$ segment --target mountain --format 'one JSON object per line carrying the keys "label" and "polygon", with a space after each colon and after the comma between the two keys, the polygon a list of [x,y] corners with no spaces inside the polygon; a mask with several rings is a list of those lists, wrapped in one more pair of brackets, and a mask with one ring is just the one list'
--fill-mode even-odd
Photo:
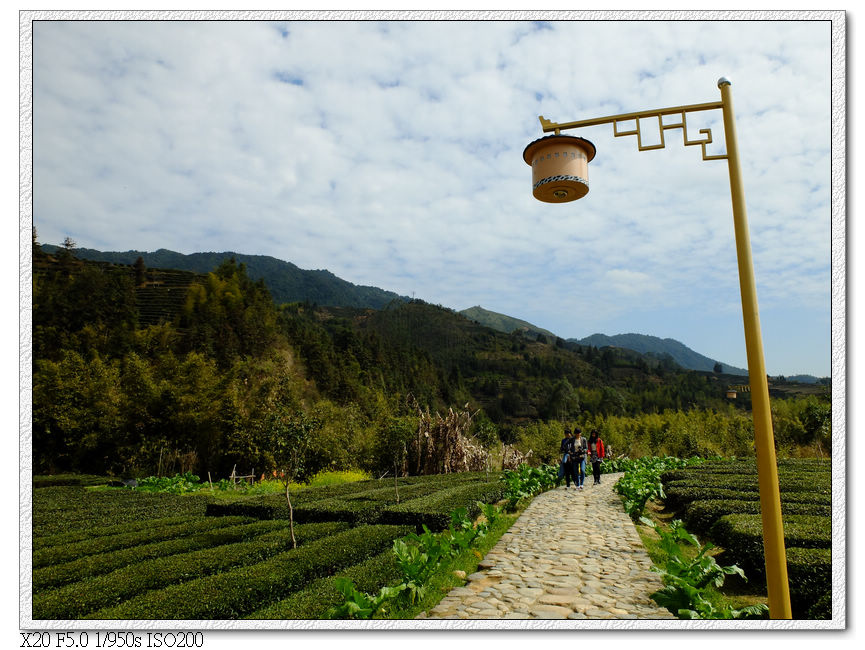
{"label": "mountain", "polygon": [[[663,339],[652,336],[636,334],[623,334],[612,336],[601,334],[595,334],[582,339],[566,339],[569,343],[599,348],[608,347],[621,348],[660,359],[668,355],[683,368],[691,370],[713,371],[716,361],[697,353],[675,339]],[[478,305],[458,312],[463,316],[490,328],[509,334],[517,329],[531,339],[536,339],[539,334],[543,334],[554,342],[558,337],[554,333],[522,320],[487,310]],[[735,367],[722,363],[722,372],[726,374],[747,376],[747,370]]]}
{"label": "mountain", "polygon": [[790,376],[786,377],[786,382],[804,383],[808,384],[829,383],[829,378],[819,378],[812,375],[805,374],[801,375]]}
{"label": "mountain", "polygon": [[528,322],[521,320],[502,314],[487,310],[479,306],[475,306],[470,308],[463,310],[458,313],[473,321],[490,328],[509,334],[514,331],[519,331],[531,338],[536,339],[539,334],[543,334],[553,341],[557,338],[552,332],[536,326]]}
{"label": "mountain", "polygon": [[[233,257],[237,262],[245,264],[248,276],[254,280],[263,279],[276,304],[307,301],[321,305],[380,309],[393,301],[408,301],[407,297],[371,286],[359,286],[342,279],[327,270],[304,270],[291,263],[268,256],[243,254],[232,252],[211,252],[184,254],[165,249],[149,252],[131,250],[123,252],[106,252],[84,248],[74,248],[72,254],[81,259],[131,265],[141,256],[145,265],[150,268],[173,269],[203,273],[211,272],[225,260]],[[44,244],[41,249],[50,254],[58,250],[58,246]]]}
{"label": "mountain", "polygon": [[[306,301],[325,306],[382,309],[394,302],[408,302],[410,298],[375,287],[354,285],[326,270],[304,270],[291,263],[270,256],[242,254],[233,252],[211,252],[184,254],[164,249],[148,252],[134,250],[106,252],[85,248],[75,248],[72,253],[80,259],[131,265],[140,257],[148,268],[173,269],[198,273],[209,273],[225,260],[232,258],[245,265],[249,276],[254,280],[263,279],[276,304]],[[638,334],[623,334],[612,336],[595,334],[583,339],[568,339],[566,343],[602,348],[610,346],[630,350],[660,359],[668,355],[684,369],[712,371],[716,361],[697,353],[676,340]],[[551,343],[559,339],[554,333],[522,320],[475,306],[462,310],[459,314],[486,327],[508,334],[517,331],[533,341],[543,334]],[[747,370],[721,363],[724,374],[747,375]],[[50,254],[59,250],[58,246],[44,244],[41,249]]]}
{"label": "mountain", "polygon": [[[598,333],[582,339],[569,339],[567,340],[582,345],[594,346],[599,348],[609,346],[631,349],[641,353],[660,357],[668,354],[680,365],[686,369],[706,371],[712,372],[717,361],[704,356],[692,350],[677,340],[633,333],[623,334],[611,336]],[[741,375],[747,376],[747,370],[721,363],[723,374]]]}

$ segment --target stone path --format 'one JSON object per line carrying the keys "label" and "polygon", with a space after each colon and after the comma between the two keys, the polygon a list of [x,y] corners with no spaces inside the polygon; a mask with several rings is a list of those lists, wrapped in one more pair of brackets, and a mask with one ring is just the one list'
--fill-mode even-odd
{"label": "stone path", "polygon": [[453,589],[434,609],[418,618],[437,619],[676,619],[674,615],[651,600],[649,595],[663,586],[660,575],[649,570],[652,563],[630,518],[623,510],[620,497],[612,489],[620,474],[604,474],[600,485],[593,486],[590,474],[582,491],[560,487],[538,495],[480,563],[478,572],[468,576],[467,585]]}

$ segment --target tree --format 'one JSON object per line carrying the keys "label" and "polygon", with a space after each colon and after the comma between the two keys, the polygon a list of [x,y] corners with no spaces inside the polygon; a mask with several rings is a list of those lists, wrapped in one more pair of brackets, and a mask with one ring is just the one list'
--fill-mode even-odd
{"label": "tree", "polygon": [[320,426],[318,420],[299,411],[293,413],[281,406],[277,406],[265,418],[265,427],[276,466],[277,473],[284,486],[289,512],[290,529],[293,546],[296,548],[293,519],[293,508],[290,498],[290,484],[304,477],[306,453],[312,433]]}
{"label": "tree", "polygon": [[610,386],[603,386],[600,404],[600,411],[607,415],[623,415],[625,411],[625,403],[622,394],[617,390]]}
{"label": "tree", "polygon": [[555,384],[551,393],[545,409],[547,419],[568,419],[579,411],[579,396],[567,378],[563,378]]}
{"label": "tree", "polygon": [[136,286],[140,286],[144,283],[145,279],[145,275],[146,267],[142,256],[139,256],[136,260],[134,265],[135,275],[135,280]]}
{"label": "tree", "polygon": [[721,374],[723,371],[723,367],[721,363],[720,362],[716,362],[713,368],[713,372],[716,374]]}
{"label": "tree", "polygon": [[394,474],[394,483],[397,505],[399,502],[399,495],[397,478],[403,471],[407,456],[407,446],[414,436],[418,429],[418,419],[409,415],[400,417],[391,417],[381,432],[379,440],[379,460],[393,466]]}

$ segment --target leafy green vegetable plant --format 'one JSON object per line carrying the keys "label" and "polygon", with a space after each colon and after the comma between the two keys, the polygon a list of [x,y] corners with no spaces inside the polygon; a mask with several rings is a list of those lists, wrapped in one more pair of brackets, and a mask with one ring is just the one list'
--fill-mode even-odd
{"label": "leafy green vegetable plant", "polygon": [[501,478],[506,484],[505,497],[507,501],[505,509],[510,512],[515,510],[520,500],[531,497],[539,493],[550,489],[556,486],[560,480],[557,475],[557,467],[552,465],[544,465],[540,467],[532,467],[527,464],[522,464],[515,470],[505,470]]}
{"label": "leafy green vegetable plant", "polygon": [[324,618],[335,619],[368,619],[373,617],[378,611],[382,609],[386,602],[395,598],[407,588],[406,583],[391,587],[382,587],[377,595],[371,596],[356,589],[352,580],[344,577],[336,577],[334,581],[335,588],[345,597],[345,602],[328,610]]}
{"label": "leafy green vegetable plant", "polygon": [[203,487],[199,477],[188,471],[183,474],[177,474],[173,477],[158,477],[152,476],[138,479],[136,490],[146,492],[180,494],[197,491]]}
{"label": "leafy green vegetable plant", "polygon": [[486,535],[492,525],[500,516],[500,509],[494,505],[477,502],[486,520],[474,525],[465,507],[459,508],[451,512],[451,522],[447,530],[433,534],[425,524],[422,533],[411,533],[394,541],[392,549],[402,577],[401,583],[393,587],[383,587],[376,596],[359,592],[351,580],[340,578],[337,587],[346,602],[327,611],[326,618],[370,618],[383,609],[388,601],[407,595],[413,604],[425,596],[429,580],[442,562],[472,547],[475,542]]}
{"label": "leafy green vegetable plant", "polygon": [[[641,517],[640,522],[654,529],[659,536],[661,548],[665,552],[666,562],[663,568],[653,567],[653,570],[661,574],[665,585],[662,589],[650,595],[654,601],[683,619],[730,619],[763,618],[768,612],[768,607],[763,604],[736,609],[728,605],[718,608],[704,595],[709,586],[721,587],[727,575],[738,575],[746,581],[745,573],[736,565],[721,567],[707,552],[715,547],[709,542],[702,546],[696,536],[685,530],[680,520],[674,520],[667,531],[648,518]],[[695,547],[698,553],[692,558],[686,557],[681,544]]]}
{"label": "leafy green vegetable plant", "polygon": [[614,486],[615,490],[624,497],[624,507],[627,513],[635,520],[641,516],[648,501],[657,498],[665,498],[664,487],[660,477],[666,471],[702,462],[700,458],[680,459],[673,457],[647,457],[633,460],[630,467]]}

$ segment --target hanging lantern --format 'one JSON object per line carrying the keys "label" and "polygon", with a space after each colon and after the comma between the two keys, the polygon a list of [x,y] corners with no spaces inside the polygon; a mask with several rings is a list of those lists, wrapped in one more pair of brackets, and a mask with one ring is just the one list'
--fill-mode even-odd
{"label": "hanging lantern", "polygon": [[551,203],[560,203],[572,201],[584,197],[588,192],[588,163],[595,157],[596,151],[595,146],[590,141],[579,137],[556,134],[535,140],[524,149],[523,158],[532,168],[533,195],[538,200]]}
{"label": "hanging lantern", "polygon": [[734,390],[727,390],[726,395],[727,398],[731,399],[735,399],[737,396],[737,392]]}

